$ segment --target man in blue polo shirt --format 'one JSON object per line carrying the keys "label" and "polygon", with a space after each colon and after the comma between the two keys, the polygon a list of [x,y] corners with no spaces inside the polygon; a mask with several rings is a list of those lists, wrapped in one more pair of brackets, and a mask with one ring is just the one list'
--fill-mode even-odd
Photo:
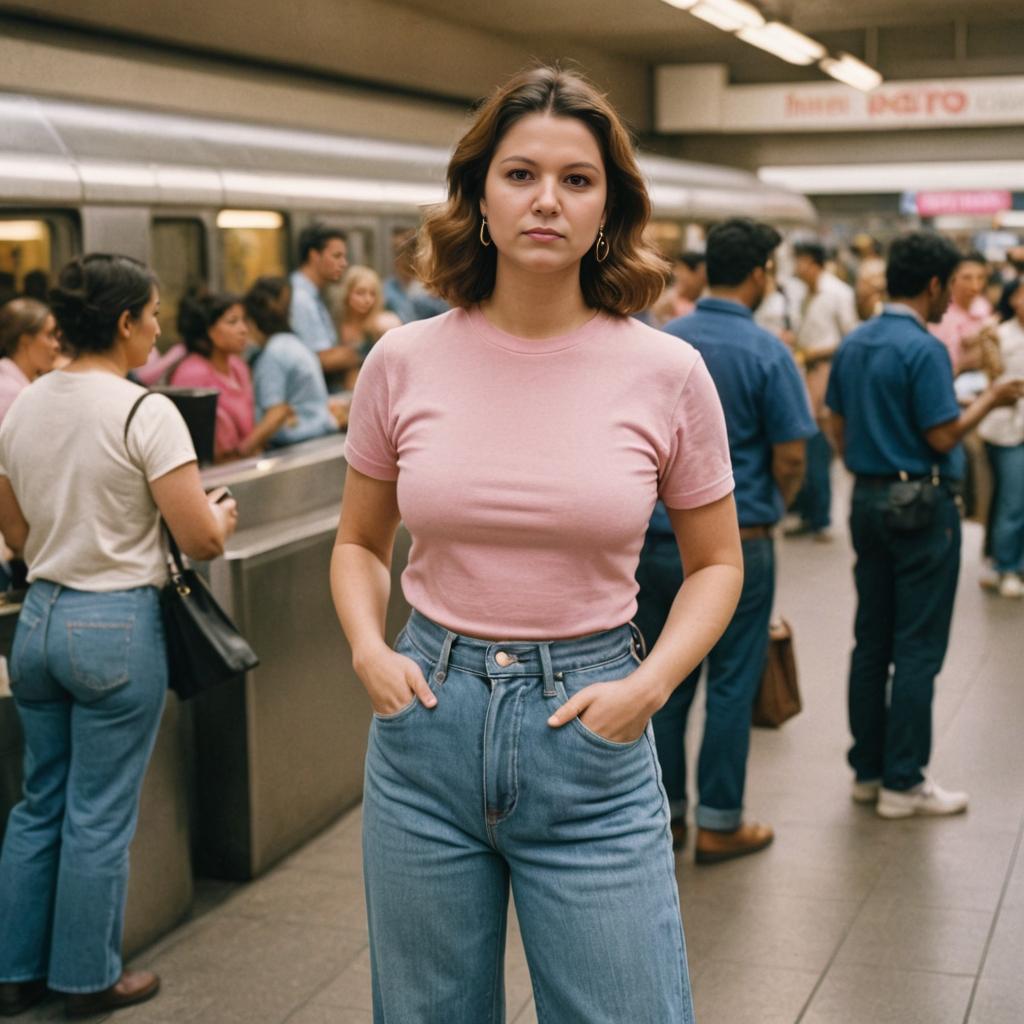
{"label": "man in blue polo shirt", "polygon": [[853,743],[848,759],[856,774],[851,795],[856,802],[875,804],[882,818],[953,814],[967,809],[967,793],[945,791],[925,774],[931,751],[931,707],[935,680],[946,653],[960,562],[960,519],[957,497],[966,462],[958,442],[996,406],[1013,404],[1024,392],[1024,381],[993,384],[964,411],[957,402],[948,352],[926,327],[940,320],[950,300],[949,281],[961,257],[951,242],[929,232],[914,232],[897,239],[891,247],[886,277],[890,301],[881,315],[854,330],[841,344],[834,361],[827,392],[836,444],[855,480],[849,527],[857,557],[854,573],[858,599],[849,676],[848,706]]}
{"label": "man in blue polo shirt", "polygon": [[[743,821],[743,796],[753,702],[764,667],[775,582],[772,530],[799,489],[805,467],[805,440],[817,431],[802,380],[789,350],[773,335],[755,324],[752,313],[764,298],[771,256],[781,239],[773,228],[747,219],[734,219],[718,225],[707,235],[706,266],[710,296],[700,300],[694,313],[670,322],[664,329],[691,343],[700,352],[716,384],[724,409],[736,487],[735,492],[744,557],[745,580],[739,604],[731,623],[707,659],[707,708],[704,735],[699,759],[696,862],[711,863],[758,851],[773,841],[771,827]],[[637,622],[649,645],[658,638],[683,577],[680,556],[665,510],[658,506],[649,529],[637,573],[640,589]],[[687,718],[700,674],[700,667],[684,681],[654,719],[656,742],[671,810],[674,845],[684,842],[687,799],[684,739]]]}

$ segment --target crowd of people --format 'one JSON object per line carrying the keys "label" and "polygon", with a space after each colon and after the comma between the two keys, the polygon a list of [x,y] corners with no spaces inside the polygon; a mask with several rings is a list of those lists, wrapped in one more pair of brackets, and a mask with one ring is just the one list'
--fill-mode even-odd
{"label": "crowd of people", "polygon": [[[412,239],[399,237],[393,279],[349,264],[344,232],[313,223],[298,238],[298,266],[289,277],[259,277],[244,295],[198,290],[180,302],[177,344],[158,356],[160,286],[148,268],[126,257],[89,254],[64,267],[47,303],[22,296],[0,309],[0,531],[28,563],[29,585],[10,658],[11,686],[27,742],[25,798],[11,814],[0,859],[0,1012],[15,1015],[56,989],[73,1017],[105,1012],[153,997],[160,979],[123,968],[120,951],[129,846],[167,682],[158,593],[167,576],[161,521],[185,553],[200,560],[220,555],[238,520],[234,500],[203,494],[192,438],[174,404],[131,380],[217,390],[216,457],[225,460],[347,428],[345,493],[329,577],[339,620],[373,708],[361,816],[375,1021],[501,1020],[504,1002],[501,968],[510,885],[539,1005],[549,1019],[590,1024],[694,1019],[672,848],[683,844],[689,819],[685,724],[702,674],[708,699],[696,781],[696,863],[712,864],[764,850],[774,831],[745,817],[744,790],[752,705],[766,660],[775,583],[774,530],[791,509],[794,536],[830,537],[832,456],[837,452],[855,479],[850,514],[858,601],[849,674],[851,796],[885,818],[962,813],[969,799],[930,777],[932,688],[946,651],[959,569],[960,513],[967,470],[960,442],[978,427],[996,475],[988,543],[996,590],[1008,599],[1024,593],[1024,280],[1006,281],[1001,324],[979,300],[988,283],[981,259],[926,231],[867,247],[849,285],[816,239],[792,244],[793,277],[781,275],[782,237],[768,224],[728,218],[671,265],[644,234],[651,207],[627,132],[609,102],[578,74],[541,66],[517,75],[483,103],[450,159],[448,201],[427,213],[414,274]],[[414,538],[402,588],[414,612],[393,646],[384,637],[392,546],[401,520]]]}

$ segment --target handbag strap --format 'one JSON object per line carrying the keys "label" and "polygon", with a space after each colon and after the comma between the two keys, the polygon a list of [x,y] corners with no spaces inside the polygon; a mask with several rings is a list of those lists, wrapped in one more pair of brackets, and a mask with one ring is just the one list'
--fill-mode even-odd
{"label": "handbag strap", "polygon": [[[167,539],[170,556],[173,563],[172,576],[181,576],[185,571],[183,559],[178,545],[165,520],[161,516],[161,523]],[[155,393],[147,389],[133,404],[127,416],[124,427],[123,436],[124,445],[130,461],[144,473],[143,467],[139,466],[132,457],[128,444],[129,428],[139,408],[146,398]]]}

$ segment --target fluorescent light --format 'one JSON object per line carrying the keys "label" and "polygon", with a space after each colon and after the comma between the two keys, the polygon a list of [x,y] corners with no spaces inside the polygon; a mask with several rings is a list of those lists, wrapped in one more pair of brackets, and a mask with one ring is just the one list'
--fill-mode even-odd
{"label": "fluorescent light", "polygon": [[866,92],[872,90],[882,83],[882,75],[876,70],[848,53],[840,52],[836,58],[826,57],[819,62],[819,67],[832,77],[853,87]]}
{"label": "fluorescent light", "polygon": [[217,227],[224,229],[257,229],[276,230],[281,228],[283,224],[283,219],[280,213],[273,211],[251,210],[233,210],[229,209],[220,211],[217,216]]}
{"label": "fluorescent light", "polygon": [[742,40],[766,51],[790,63],[798,65],[809,65],[824,57],[827,51],[823,45],[801,33],[779,22],[771,22],[760,27],[744,28],[737,33]]}
{"label": "fluorescent light", "polygon": [[695,6],[700,0],[662,0],[668,5],[681,10],[688,10]]}
{"label": "fluorescent light", "polygon": [[997,161],[936,161],[909,163],[763,166],[757,173],[763,182],[811,195],[833,194],[887,194],[908,191],[997,189],[1015,191],[1024,190],[1024,160],[1001,160]]}
{"label": "fluorescent light", "polygon": [[11,242],[34,241],[43,240],[46,236],[46,227],[42,221],[24,220],[12,220],[8,221],[0,221],[0,241]]}
{"label": "fluorescent light", "polygon": [[753,28],[764,25],[764,18],[757,9],[742,0],[701,0],[689,9],[691,14],[726,32],[735,32],[740,29]]}

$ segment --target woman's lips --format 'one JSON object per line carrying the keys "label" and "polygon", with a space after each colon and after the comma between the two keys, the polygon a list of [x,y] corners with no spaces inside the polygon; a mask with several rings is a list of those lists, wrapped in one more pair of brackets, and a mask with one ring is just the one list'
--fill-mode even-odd
{"label": "woman's lips", "polygon": [[539,229],[535,229],[524,232],[527,236],[539,241],[549,242],[561,239],[563,236],[556,232],[548,230]]}

